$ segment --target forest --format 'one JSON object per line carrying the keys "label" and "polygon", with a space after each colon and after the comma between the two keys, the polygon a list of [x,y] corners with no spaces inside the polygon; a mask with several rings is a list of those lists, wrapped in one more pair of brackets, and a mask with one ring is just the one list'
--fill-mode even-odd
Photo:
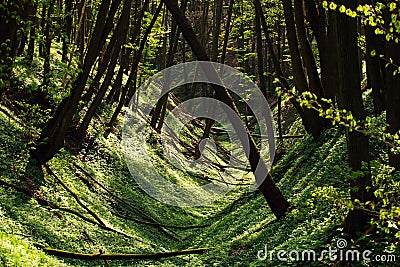
{"label": "forest", "polygon": [[381,266],[400,266],[400,0],[211,0],[0,0],[0,266]]}

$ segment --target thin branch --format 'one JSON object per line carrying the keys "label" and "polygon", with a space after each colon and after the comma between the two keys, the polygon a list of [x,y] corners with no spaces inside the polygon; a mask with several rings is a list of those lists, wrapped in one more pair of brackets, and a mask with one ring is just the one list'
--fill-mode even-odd
{"label": "thin branch", "polygon": [[77,194],[72,191],[63,181],[63,180],[56,175],[46,163],[45,165],[44,165],[49,174],[56,178],[57,181],[62,185],[65,190],[69,192],[79,205],[87,211],[92,217],[96,219],[96,221],[105,226],[106,225],[100,217],[86,205],[82,202],[82,201],[77,195]]}
{"label": "thin branch", "polygon": [[142,224],[149,225],[157,227],[162,227],[180,229],[185,229],[183,230],[190,229],[201,228],[205,228],[210,226],[210,224],[204,225],[198,225],[184,226],[170,225],[158,223],[144,221],[130,216],[124,215],[121,214],[113,211],[109,211],[113,214],[121,218],[132,221]]}

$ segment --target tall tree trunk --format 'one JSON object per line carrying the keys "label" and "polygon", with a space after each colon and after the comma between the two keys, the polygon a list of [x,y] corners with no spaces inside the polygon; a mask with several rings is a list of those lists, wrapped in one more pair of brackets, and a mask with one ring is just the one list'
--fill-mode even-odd
{"label": "tall tree trunk", "polygon": [[260,89],[263,94],[265,98],[268,98],[266,84],[266,82],[264,74],[264,61],[262,36],[261,25],[261,14],[259,13],[259,9],[256,9],[255,22],[256,47],[257,55],[257,60],[258,60],[257,64],[258,70],[258,74]]}
{"label": "tall tree trunk", "polygon": [[[2,7],[0,10],[0,61],[0,94],[4,87],[8,87],[10,85],[11,75],[14,58],[17,52],[18,44],[18,30],[20,27],[20,23],[28,20],[29,16],[34,12],[34,7],[30,1],[25,2],[3,1]],[[16,15],[19,15],[20,20],[17,20]]]}
{"label": "tall tree trunk", "polygon": [[[114,31],[114,33],[104,53],[98,52],[102,54],[97,70],[96,75],[89,87],[85,95],[82,98],[82,102],[86,103],[90,101],[93,95],[98,89],[100,81],[104,74],[107,69],[110,59],[112,59],[112,55],[115,43],[118,41],[118,34],[120,33]],[[106,23],[106,27],[104,29],[103,36],[107,36],[111,29],[113,24],[112,21],[118,6],[122,0],[117,0],[113,2],[110,11],[109,16]]]}
{"label": "tall tree trunk", "polygon": [[[150,126],[160,132],[163,124],[166,113],[169,95],[165,93],[158,102],[154,110],[151,121]],[[179,30],[177,25],[175,21],[173,21],[172,32],[170,39],[170,45],[168,51],[166,63],[166,67],[171,67],[173,64],[173,60],[178,46],[179,36]],[[184,0],[181,5],[181,7],[183,14],[186,10],[188,0]],[[165,82],[166,89],[168,86],[168,81]],[[156,128],[156,126],[158,120],[158,124]]]}
{"label": "tall tree trunk", "polygon": [[62,60],[65,61],[67,60],[68,50],[68,46],[71,42],[73,21],[72,12],[72,1],[70,0],[66,0],[65,3],[65,24],[63,40],[62,55]]}
{"label": "tall tree trunk", "polygon": [[[392,62],[387,64],[385,77],[386,115],[386,122],[388,125],[387,132],[393,135],[400,131],[400,75],[399,71],[400,61],[400,44],[395,42],[392,38],[392,40],[386,42],[385,49],[385,55],[386,59]],[[400,170],[400,154],[393,153],[389,149],[389,165],[393,167],[397,170]],[[389,11],[385,9],[384,14],[384,18],[387,25],[392,21],[391,15]],[[399,10],[398,8],[397,11],[393,12],[395,15]]]}
{"label": "tall tree trunk", "polygon": [[[219,61],[218,60],[219,44],[220,26],[222,18],[222,14],[223,2],[222,0],[215,0],[214,3],[213,25],[212,38],[212,43],[211,60],[215,62]],[[205,119],[206,123],[202,138],[203,139],[207,138],[209,137],[212,126],[214,124],[214,120],[210,119]],[[211,97],[213,94],[211,88],[207,87],[207,95]],[[196,148],[196,152],[199,157],[200,155],[199,147],[197,144]],[[208,107],[212,109],[215,107]]]}
{"label": "tall tree trunk", "polygon": [[31,63],[33,61],[35,50],[35,49],[36,29],[37,25],[36,6],[35,4],[35,9],[34,14],[32,20],[32,26],[30,30],[29,36],[28,47],[26,56],[27,60]]}
{"label": "tall tree trunk", "polygon": [[[372,26],[365,26],[366,48],[366,58],[367,76],[368,86],[372,87],[372,92],[374,107],[374,113],[378,114],[382,113],[385,109],[385,86],[384,75],[385,71],[384,64],[378,55],[384,55],[385,44],[385,40],[381,37],[376,35]],[[371,53],[374,49],[377,56],[372,56]]]}
{"label": "tall tree trunk", "polygon": [[[121,65],[116,78],[114,85],[112,89],[107,97],[106,102],[110,104],[115,101],[118,101],[120,92],[122,88],[123,76],[124,72],[128,69],[131,55],[133,51],[132,46],[125,48],[123,53]],[[140,10],[136,15],[135,26],[131,35],[129,43],[133,45],[138,42],[138,36],[140,35],[142,23],[143,18],[148,6],[149,0],[145,0],[144,4]],[[136,3],[135,9],[138,9],[140,4],[141,3],[137,2]]]}
{"label": "tall tree trunk", "polygon": [[[250,144],[249,161],[253,172],[256,176],[256,180],[258,183],[260,191],[262,192],[273,212],[278,219],[284,216],[289,206],[289,204],[276,186],[270,174],[256,172],[256,168],[260,167],[264,170],[267,170],[264,162],[260,157],[260,155],[253,138],[247,129],[247,136]],[[163,0],[178,25],[186,40],[191,47],[193,52],[198,60],[209,61],[210,59],[205,50],[201,45],[187,19],[180,9],[175,1],[171,0]],[[232,109],[239,115],[238,110],[227,90],[223,87],[213,86],[216,98],[227,105],[228,107]]]}
{"label": "tall tree trunk", "polygon": [[51,76],[50,62],[51,56],[51,47],[53,35],[53,31],[52,26],[53,25],[51,17],[54,9],[54,0],[52,0],[49,5],[47,9],[47,13],[46,18],[41,18],[46,20],[45,24],[44,25],[44,31],[43,33],[45,37],[45,44],[43,54],[44,59],[43,72],[43,77],[42,90],[46,90],[49,85]]}
{"label": "tall tree trunk", "polygon": [[[282,0],[286,25],[288,41],[292,64],[294,80],[295,88],[301,93],[305,92],[309,90],[306,78],[304,72],[297,38],[295,21],[294,17],[294,13],[291,0]],[[317,112],[309,109],[305,109],[304,112],[305,120],[302,121],[307,131],[308,132],[314,136],[312,137],[318,138],[322,131],[322,126]]]}
{"label": "tall tree trunk", "polygon": [[303,4],[303,0],[295,0],[294,5],[296,26],[300,46],[300,50],[307,75],[309,83],[309,87],[310,91],[314,93],[320,99],[323,95],[323,90],[322,85],[320,80],[316,63],[311,46],[308,40],[306,31],[306,27],[304,21]]}
{"label": "tall tree trunk", "polygon": [[[42,6],[40,22],[40,27],[41,33],[45,33],[46,17],[48,5],[48,3],[44,2],[43,1]],[[39,47],[38,52],[39,50],[39,56],[42,57],[44,56],[44,46],[43,42],[37,42],[39,43]]]}
{"label": "tall tree trunk", "polygon": [[[280,62],[278,59],[279,54],[276,54],[274,47],[274,44],[270,36],[269,30],[268,26],[266,22],[266,19],[262,11],[262,8],[260,0],[253,0],[256,10],[257,8],[260,15],[261,13],[261,22],[264,33],[266,40],[268,49],[270,52],[270,56],[272,60],[276,74],[276,75],[286,90],[290,91],[292,89],[291,88],[283,73]],[[308,122],[308,118],[299,103],[293,98],[291,98],[290,101],[297,111],[299,115],[302,119],[303,124],[307,124]],[[283,40],[286,38],[282,38]]]}
{"label": "tall tree trunk", "polygon": [[220,61],[222,65],[223,63],[224,65],[226,56],[229,37],[231,26],[232,17],[234,2],[234,0],[230,0],[228,10],[228,16],[225,28],[225,32],[224,37],[222,51],[221,59]]}
{"label": "tall tree trunk", "polygon": [[[357,20],[340,13],[337,18],[337,32],[338,48],[337,61],[339,64],[339,77],[340,85],[338,95],[339,108],[351,111],[356,120],[364,120],[366,115],[364,108],[361,92],[361,82],[359,72],[358,45],[357,44]],[[363,162],[369,165],[369,142],[367,137],[360,132],[347,130],[346,131],[347,146],[349,157],[349,164],[352,169],[356,171],[363,170],[363,175],[351,180],[350,183],[352,190],[350,192],[352,200],[357,199],[363,203],[373,200],[373,195],[370,189],[367,188],[372,186],[370,170],[363,169]],[[358,210],[351,210],[347,216],[345,230],[349,235],[353,236],[362,231],[368,224],[368,216],[364,213]],[[345,0],[340,3],[354,10],[357,6],[357,2],[352,0]],[[354,191],[353,188],[358,188]]]}

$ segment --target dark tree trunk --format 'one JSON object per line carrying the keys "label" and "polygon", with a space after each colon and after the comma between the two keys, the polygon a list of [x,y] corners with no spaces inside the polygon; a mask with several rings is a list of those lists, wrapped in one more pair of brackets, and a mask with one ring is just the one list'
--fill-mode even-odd
{"label": "dark tree trunk", "polygon": [[[42,33],[46,32],[45,31],[46,17],[48,5],[48,3],[43,2],[42,10],[41,11],[40,28]],[[39,46],[39,50],[38,48],[39,54],[39,56],[42,57],[44,56],[44,46],[43,42],[40,41],[38,42]]]}
{"label": "dark tree trunk", "polygon": [[[150,126],[160,132],[163,124],[166,113],[168,101],[168,93],[159,100],[153,113],[151,121]],[[169,67],[173,65],[173,61],[178,45],[179,35],[179,31],[176,23],[173,20],[172,32],[170,40],[170,44],[166,62],[166,67]],[[183,13],[185,12],[187,5],[188,0],[184,0],[181,7]],[[169,81],[166,81],[165,86],[168,86],[167,83]],[[156,128],[157,121],[158,124]]]}
{"label": "dark tree trunk", "polygon": [[68,46],[71,42],[73,21],[72,12],[72,1],[70,0],[66,0],[65,3],[65,24],[63,40],[62,55],[62,60],[65,61],[67,60],[68,50]]}
{"label": "dark tree trunk", "polygon": [[[280,61],[279,61],[276,52],[275,54],[274,44],[271,38],[270,37],[269,29],[267,23],[266,24],[266,19],[262,11],[261,1],[257,0],[253,0],[256,10],[257,8],[260,15],[261,13],[261,22],[264,32],[269,52],[270,50],[270,56],[272,60],[276,74],[281,83],[285,88],[285,89],[289,91],[291,90],[291,88],[285,77],[281,67]],[[307,122],[308,121],[304,111],[298,102],[293,98],[289,99],[293,105],[302,119],[303,124],[306,124]]]}
{"label": "dark tree trunk", "polygon": [[225,28],[224,40],[223,41],[222,53],[220,62],[223,64],[225,63],[226,53],[227,53],[227,49],[229,38],[230,31],[231,27],[232,16],[233,10],[234,0],[230,0],[229,5],[228,12],[228,16]]}
{"label": "dark tree trunk", "polygon": [[255,22],[256,47],[257,55],[258,78],[259,80],[260,89],[263,94],[265,98],[268,98],[267,91],[266,82],[264,74],[264,63],[263,44],[262,40],[261,21],[261,14],[259,14],[259,9],[256,9]]}
{"label": "dark tree trunk", "polygon": [[[103,53],[100,48],[99,54],[102,54],[97,70],[96,75],[89,87],[86,93],[82,98],[82,102],[86,103],[90,101],[93,95],[98,89],[100,81],[108,67],[108,64],[112,58],[113,51],[115,44],[118,40],[118,36],[119,32],[115,29],[113,36],[110,41],[106,49]],[[119,5],[122,0],[117,0],[113,2],[110,11],[109,16],[106,23],[106,27],[104,29],[103,36],[108,36],[108,34],[111,30],[113,25],[112,21],[116,11],[118,3]],[[117,57],[118,59],[118,54]]]}
{"label": "dark tree trunk", "polygon": [[[291,57],[295,88],[301,93],[305,92],[309,90],[306,77],[304,71],[300,54],[296,31],[295,19],[294,18],[294,13],[291,0],[282,0],[286,25],[288,43]],[[312,134],[314,138],[318,138],[322,131],[322,124],[317,112],[309,109],[305,109],[303,123],[308,133]]]}
{"label": "dark tree trunk", "polygon": [[51,50],[52,38],[53,38],[52,21],[51,17],[54,9],[54,1],[55,0],[51,1],[48,8],[47,9],[47,13],[46,18],[41,18],[46,20],[45,24],[44,25],[44,31],[43,33],[45,37],[45,42],[43,54],[44,59],[43,72],[43,77],[42,90],[46,90],[49,85],[51,76],[50,69]]}
{"label": "dark tree trunk", "polygon": [[[378,55],[384,55],[385,44],[385,40],[379,36],[374,33],[374,28],[370,26],[365,26],[366,48],[366,56],[367,76],[368,86],[372,88],[372,93],[375,113],[378,114],[382,113],[385,109],[385,88],[384,75],[385,71],[384,64]],[[374,49],[377,56],[372,56],[371,53]]]}
{"label": "dark tree trunk", "polygon": [[[211,60],[215,62],[219,61],[218,60],[219,44],[220,26],[222,18],[222,14],[223,2],[222,0],[215,0],[214,5],[213,31],[212,32],[212,43]],[[211,119],[205,119],[206,123],[202,138],[203,139],[208,138],[210,134],[211,129],[214,123],[215,122]],[[213,97],[212,96],[213,94],[211,88],[207,87],[207,96]],[[196,147],[196,151],[197,155],[200,155],[200,152],[198,148],[198,144]],[[212,109],[215,107],[209,107]]]}
{"label": "dark tree trunk", "polygon": [[[399,132],[400,128],[400,75],[398,67],[400,64],[400,45],[393,40],[391,40],[386,42],[385,51],[385,57],[393,61],[393,63],[387,64],[385,77],[386,79],[385,87],[386,105],[386,122],[388,125],[387,132],[393,135]],[[398,171],[400,168],[400,154],[392,153],[389,149],[389,165],[393,167]],[[388,14],[385,19],[385,21],[390,21],[390,15]],[[397,72],[395,75],[395,71]]]}
{"label": "dark tree trunk", "polygon": [[[133,50],[130,46],[124,50],[121,65],[117,75],[116,80],[112,89],[108,95],[106,101],[109,105],[110,104],[115,101],[118,101],[120,92],[122,87],[123,77],[124,72],[127,70]],[[145,2],[136,17],[134,29],[129,41],[132,45],[138,43],[138,37],[140,34],[142,23],[143,18],[148,5],[149,0],[145,0]],[[139,8],[139,2],[136,2],[135,10]]]}
{"label": "dark tree trunk", "polygon": [[2,7],[0,10],[0,18],[1,16],[0,25],[0,69],[1,67],[0,76],[0,93],[3,88],[10,86],[11,75],[13,64],[14,58],[17,52],[18,44],[18,30],[20,26],[19,21],[15,18],[16,16],[12,14],[15,13],[19,16],[21,21],[27,21],[30,15],[34,13],[34,8],[30,1],[23,3],[20,1],[16,2],[12,1],[3,1]]}
{"label": "dark tree trunk", "polygon": [[[359,64],[357,38],[357,20],[354,19],[344,14],[338,14],[337,21],[338,50],[337,59],[339,63],[339,77],[340,85],[338,95],[339,108],[351,111],[356,120],[364,120],[366,115],[364,108],[361,92],[361,82],[359,72]],[[373,195],[371,190],[366,189],[372,185],[369,167],[363,169],[363,162],[369,166],[369,142],[367,137],[360,132],[347,130],[346,131],[347,146],[349,158],[349,164],[352,169],[356,171],[363,170],[363,175],[351,180],[350,183],[351,188],[357,188],[357,190],[351,190],[351,197],[353,201],[357,199],[362,203],[373,200]],[[364,213],[358,210],[351,210],[346,219],[345,230],[349,235],[354,236],[358,233],[363,231],[368,224],[368,216]],[[342,3],[347,7],[355,9],[357,5],[356,1],[350,0],[344,0]]]}
{"label": "dark tree trunk", "polygon": [[32,62],[34,57],[35,49],[36,30],[37,24],[37,20],[36,13],[33,19],[33,24],[31,29],[30,30],[28,46],[26,57],[29,62]]}
{"label": "dark tree trunk", "polygon": [[322,85],[319,76],[317,67],[311,46],[308,40],[306,31],[306,27],[304,21],[303,5],[302,1],[296,0],[294,4],[296,26],[300,46],[300,50],[307,75],[309,83],[309,87],[310,91],[314,93],[319,98],[324,97],[322,91]]}

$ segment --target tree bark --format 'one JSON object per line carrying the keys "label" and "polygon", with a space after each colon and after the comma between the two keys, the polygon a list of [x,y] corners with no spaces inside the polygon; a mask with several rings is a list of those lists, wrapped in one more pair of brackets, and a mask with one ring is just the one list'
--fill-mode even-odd
{"label": "tree bark", "polygon": [[[1,16],[0,25],[0,93],[3,88],[10,86],[11,75],[13,64],[14,58],[17,52],[18,44],[18,30],[20,27],[20,23],[28,20],[30,15],[34,12],[34,7],[30,1],[23,2],[19,1],[3,1],[3,5],[0,11],[0,18]],[[12,14],[15,13],[20,17],[20,20],[17,20],[16,16]]]}
{"label": "tree bark", "polygon": [[46,20],[45,21],[44,28],[45,44],[43,54],[44,59],[43,70],[43,77],[42,90],[46,90],[49,85],[50,81],[50,75],[51,77],[50,71],[51,71],[50,67],[51,51],[52,37],[53,39],[52,21],[51,17],[54,9],[54,0],[50,1],[49,6],[47,10],[46,18],[41,18]]}
{"label": "tree bark", "polygon": [[141,58],[141,55],[145,47],[147,40],[156,21],[161,11],[162,7],[162,1],[158,6],[152,19],[144,34],[144,36],[141,40],[140,46],[138,50],[135,54],[135,58],[133,63],[131,67],[131,71],[127,81],[122,91],[122,95],[121,96],[117,107],[113,114],[113,115],[109,123],[110,126],[112,127],[115,123],[119,114],[126,102],[126,98],[130,99],[134,94],[136,90],[136,86],[132,88],[133,82],[136,85],[137,69]]}
{"label": "tree bark", "polygon": [[228,16],[225,28],[224,40],[223,42],[222,53],[220,62],[223,64],[225,63],[226,56],[228,43],[229,39],[229,35],[231,26],[232,16],[233,10],[234,0],[230,0],[229,5],[228,12]]}
{"label": "tree bark", "polygon": [[[379,36],[374,33],[374,28],[369,25],[365,27],[366,47],[366,56],[367,76],[368,86],[372,88],[372,92],[374,107],[374,111],[377,115],[381,113],[385,110],[385,84],[384,75],[385,71],[384,64],[378,55],[384,55],[385,45],[385,41]],[[376,56],[371,56],[371,52],[375,49]]]}
{"label": "tree bark", "polygon": [[[288,43],[291,57],[295,88],[301,93],[305,92],[309,90],[306,78],[304,72],[297,38],[295,21],[294,17],[294,13],[291,0],[282,0],[286,25]],[[320,119],[317,112],[309,109],[305,109],[303,123],[308,133],[312,134],[314,138],[318,138],[322,131],[322,124],[320,123]]]}
{"label": "tree bark", "polygon": [[[400,62],[400,45],[393,40],[391,40],[386,42],[385,49],[385,57],[389,62],[392,61],[392,63],[388,63],[386,69],[385,77],[386,115],[386,122],[388,125],[387,132],[393,135],[397,133],[400,129],[400,74],[399,70]],[[393,153],[389,149],[389,165],[393,167],[398,171],[400,168],[400,155],[398,152],[397,154]],[[387,26],[392,20],[391,15],[389,11],[385,10],[384,14],[384,18]],[[392,12],[396,14],[398,11],[398,8],[396,12]]]}
{"label": "tree bark", "polygon": [[[339,65],[339,77],[340,85],[338,95],[338,100],[339,108],[351,111],[356,120],[361,120],[365,119],[366,114],[364,109],[361,91],[361,82],[359,74],[359,66],[357,36],[357,20],[350,17],[345,14],[338,13],[337,20],[338,59]],[[346,131],[347,148],[349,157],[349,164],[352,169],[356,171],[363,171],[363,175],[356,177],[350,181],[351,190],[350,194],[353,201],[357,199],[363,203],[373,200],[373,195],[370,189],[366,189],[372,186],[371,176],[369,166],[366,171],[362,163],[369,165],[369,142],[367,137],[360,132],[347,130]],[[346,219],[345,230],[350,236],[354,236],[358,233],[363,231],[368,224],[368,216],[359,210],[351,210]],[[356,1],[350,0],[343,0],[340,3],[354,10],[357,6]],[[357,188],[357,190],[352,189]]]}
{"label": "tree bark", "polygon": [[71,42],[72,32],[72,26],[73,22],[72,11],[72,1],[70,0],[66,0],[65,3],[65,30],[63,38],[62,57],[62,61],[67,61],[68,47],[68,46]]}
{"label": "tree bark", "polygon": [[255,22],[256,47],[257,55],[257,60],[258,74],[260,89],[266,99],[268,98],[267,91],[266,82],[264,74],[264,63],[263,44],[262,40],[261,21],[261,14],[259,13],[259,9],[256,9]]}

